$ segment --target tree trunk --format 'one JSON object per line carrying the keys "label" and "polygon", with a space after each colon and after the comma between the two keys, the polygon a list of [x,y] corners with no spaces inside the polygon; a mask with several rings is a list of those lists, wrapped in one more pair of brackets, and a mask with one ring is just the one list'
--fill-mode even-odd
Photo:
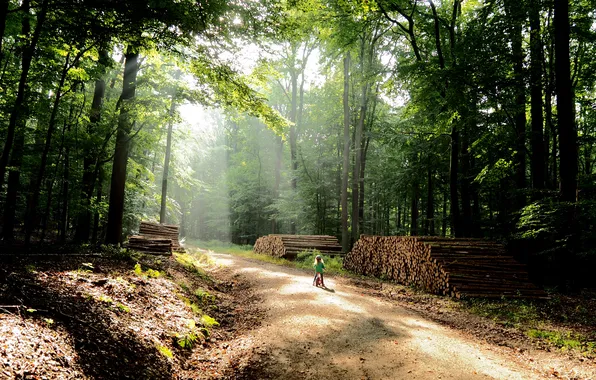
{"label": "tree trunk", "polygon": [[63,177],[62,202],[61,218],[60,229],[60,242],[65,244],[67,235],[68,223],[68,214],[69,196],[70,168],[70,158],[69,160],[70,150],[67,142],[65,147],[64,158],[64,173]]}
{"label": "tree trunk", "polygon": [[431,167],[430,157],[429,160],[427,170],[427,195],[426,214],[425,231],[425,235],[429,235],[433,236],[435,235],[434,204],[434,198],[433,175],[433,171]]}
{"label": "tree trunk", "polygon": [[[81,210],[79,215],[75,237],[76,242],[87,242],[89,238],[91,226],[91,219],[90,204],[95,180],[96,176],[93,167],[96,158],[93,153],[97,156],[99,153],[95,147],[88,147],[85,153],[83,161],[83,174],[81,188]],[[94,94],[89,119],[89,123],[87,129],[87,133],[91,136],[95,133],[96,127],[101,118],[101,109],[105,92],[105,81],[103,78],[96,80],[95,85]]]}
{"label": "tree trunk", "polygon": [[451,227],[451,234],[456,237],[461,237],[462,233],[460,223],[458,192],[458,187],[459,141],[459,134],[454,123],[451,130],[451,146],[450,169],[449,177],[450,179],[449,185],[450,191],[450,205]]}
{"label": "tree trunk", "polygon": [[8,12],[9,4],[9,0],[0,0],[0,62],[2,62],[4,57],[3,47],[2,43],[6,25],[6,21]]}
{"label": "tree trunk", "polygon": [[361,181],[360,179],[359,198],[358,208],[359,222],[359,231],[364,231],[364,225],[363,227],[364,219],[364,214],[365,192],[365,183],[364,179],[366,164],[366,159],[370,141],[370,137],[368,137],[364,143],[364,148],[361,152],[361,164],[360,175]]}
{"label": "tree trunk", "polygon": [[543,127],[542,78],[542,60],[541,53],[542,43],[540,33],[540,2],[537,0],[532,0],[529,12],[531,34],[530,35],[530,49],[531,61],[530,65],[531,83],[531,123],[532,135],[531,139],[532,153],[531,157],[532,185],[533,189],[543,189],[545,185],[545,163]]}
{"label": "tree trunk", "polygon": [[[4,147],[0,159],[0,189],[2,189],[8,161],[13,144],[17,126],[24,126],[21,120],[25,115],[26,107],[26,97],[28,76],[34,54],[41,32],[46,17],[49,0],[44,0],[39,11],[35,29],[30,43],[23,52],[21,63],[21,71],[16,98],[11,111]],[[24,13],[25,13],[22,30],[26,31],[25,38],[27,38],[29,31],[29,16],[30,4],[29,0],[24,0],[22,6]]]}
{"label": "tree trunk", "polygon": [[25,136],[25,126],[19,126],[19,127],[16,133],[16,137],[10,161],[10,168],[8,178],[7,194],[5,206],[3,229],[3,235],[4,241],[10,244],[14,239],[14,233],[16,217],[16,209],[18,201],[18,195],[20,188],[20,178]]}
{"label": "tree trunk", "polygon": [[[103,192],[104,172],[103,164],[98,165],[97,183],[96,204],[100,204],[103,196]],[[96,243],[98,242],[100,219],[100,214],[97,209],[94,213],[93,229],[91,242]]]}
{"label": "tree trunk", "polygon": [[[297,117],[298,95],[297,80],[298,74],[295,69],[295,67],[292,67],[291,72],[291,98],[290,121],[293,123],[290,128],[290,134],[289,138],[290,146],[291,168],[292,168],[291,175],[291,188],[294,194],[297,190],[297,169],[298,165],[297,156],[297,136],[296,125]],[[296,234],[296,221],[292,220],[290,227],[290,234]]]}
{"label": "tree trunk", "polygon": [[344,81],[343,104],[344,117],[343,150],[342,186],[341,189],[341,204],[342,214],[341,218],[342,224],[342,251],[345,253],[349,252],[351,248],[351,244],[348,226],[348,185],[349,167],[350,145],[350,118],[349,95],[349,80],[350,58],[350,54],[348,51],[344,59]]}
{"label": "tree trunk", "polygon": [[448,193],[444,191],[443,198],[442,218],[442,228],[441,233],[442,237],[446,237],[447,223],[447,205]]}
{"label": "tree trunk", "polygon": [[418,236],[418,206],[419,190],[419,186],[418,182],[413,184],[413,189],[411,203],[411,217],[410,236]]}
{"label": "tree trunk", "polygon": [[52,111],[47,129],[45,142],[37,175],[31,178],[30,189],[31,193],[28,201],[26,214],[25,227],[25,241],[28,245],[32,234],[37,224],[37,204],[39,200],[39,191],[36,190],[41,188],[47,164],[48,157],[54,132],[56,126],[58,111],[63,93],[63,89],[67,74],[70,68],[69,55],[67,55],[55,96],[53,104]]}
{"label": "tree trunk", "polygon": [[[279,189],[280,191],[281,179],[281,173],[283,153],[283,140],[280,135],[276,139],[276,147],[275,176],[274,193],[273,195],[275,200],[279,199],[280,194]],[[273,234],[279,233],[279,229],[278,222],[274,217],[272,220],[271,230]]]}
{"label": "tree trunk", "polygon": [[360,112],[360,117],[356,126],[354,140],[354,161],[352,187],[352,217],[351,221],[352,233],[352,244],[358,240],[359,232],[359,192],[360,182],[363,180],[360,178],[362,155],[362,140],[366,110],[366,86],[363,85]]}
{"label": "tree trunk", "polygon": [[[511,20],[511,28],[509,34],[512,47],[513,80],[514,84],[515,100],[515,107],[514,114],[516,137],[515,158],[515,179],[517,190],[523,190],[526,186],[526,158],[525,135],[526,122],[525,103],[526,105],[523,65],[523,60],[524,56],[522,46],[523,39],[522,26],[525,21],[525,5],[521,2],[515,2],[511,0],[505,2],[506,11]],[[525,205],[525,195],[520,191],[515,205],[520,208]]]}
{"label": "tree trunk", "polygon": [[135,95],[136,87],[136,81],[138,70],[138,54],[133,48],[129,46],[126,55],[123,82],[123,88],[121,97],[122,103],[118,123],[118,127],[110,187],[110,200],[108,214],[108,221],[106,235],[106,243],[111,244],[117,244],[122,242],[123,215],[124,209],[124,201],[130,138],[130,134],[133,123],[131,119],[130,112]]}
{"label": "tree trunk", "polygon": [[463,237],[470,237],[472,228],[472,213],[470,187],[470,165],[469,142],[468,132],[469,134],[471,128],[466,128],[462,137],[461,152],[462,173],[461,184],[462,223],[461,228]]}
{"label": "tree trunk", "polygon": [[555,39],[555,69],[557,101],[557,113],[559,134],[560,154],[560,191],[562,200],[570,202],[576,202],[578,161],[577,156],[577,132],[575,126],[573,108],[573,92],[570,74],[569,42],[570,38],[569,7],[568,0],[555,0],[554,11]]}
{"label": "tree trunk", "polygon": [[170,118],[168,126],[167,139],[165,157],[163,170],[162,189],[161,199],[160,216],[160,223],[166,223],[166,212],[167,190],[167,185],[169,170],[169,166],[171,151],[171,145],[173,124],[173,120],[172,120],[175,110],[176,105],[175,100],[175,95],[173,95],[170,110]]}

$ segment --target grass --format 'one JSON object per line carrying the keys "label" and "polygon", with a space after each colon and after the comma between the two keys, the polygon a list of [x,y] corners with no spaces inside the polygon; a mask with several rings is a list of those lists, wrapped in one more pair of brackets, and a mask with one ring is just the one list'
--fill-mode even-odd
{"label": "grass", "polygon": [[543,318],[538,309],[536,304],[526,300],[512,299],[514,300],[504,299],[497,300],[479,299],[469,299],[471,300],[462,301],[462,305],[468,310],[475,314],[491,319],[500,324],[510,327],[520,327],[524,325],[536,326]]}
{"label": "grass", "polygon": [[213,281],[207,274],[203,267],[211,264],[211,259],[206,255],[199,252],[195,249],[196,250],[191,250],[191,253],[181,253],[175,252],[174,257],[176,261],[188,270],[196,275],[202,279],[209,282]]}
{"label": "grass", "polygon": [[524,332],[528,336],[548,343],[565,351],[572,350],[578,351],[589,357],[594,357],[596,353],[596,342],[592,336],[564,327],[569,323],[581,325],[593,325],[595,317],[586,318],[586,307],[579,305],[573,307],[562,305],[559,297],[555,297],[547,302],[538,302],[530,300],[510,299],[491,300],[483,299],[473,299],[462,301],[461,306],[473,313],[492,320],[507,327],[513,327]]}
{"label": "grass", "polygon": [[140,263],[136,263],[134,267],[134,273],[140,277],[154,278],[158,278],[161,276],[161,272],[158,271],[150,268],[145,271],[142,270],[142,267]]}
{"label": "grass", "polygon": [[567,331],[553,331],[538,329],[530,329],[525,333],[530,337],[546,341],[564,351],[573,350],[577,350],[590,357],[594,357],[596,354],[596,342],[588,340],[587,336]]}

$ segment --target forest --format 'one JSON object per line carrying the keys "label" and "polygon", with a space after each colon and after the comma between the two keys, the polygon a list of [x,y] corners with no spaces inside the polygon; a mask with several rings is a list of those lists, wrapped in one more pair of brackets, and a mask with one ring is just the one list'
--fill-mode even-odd
{"label": "forest", "polygon": [[346,253],[361,235],[428,235],[484,238],[506,242],[533,270],[535,279],[567,290],[589,285],[596,262],[596,182],[593,144],[596,133],[596,44],[596,3],[591,0],[490,0],[484,1],[354,0],[230,1],[152,0],[145,2],[70,0],[1,0],[0,5],[0,182],[1,250],[8,252],[45,246],[120,244],[138,229],[141,219],[179,225],[183,238],[250,244],[269,233],[334,235],[339,238]]}

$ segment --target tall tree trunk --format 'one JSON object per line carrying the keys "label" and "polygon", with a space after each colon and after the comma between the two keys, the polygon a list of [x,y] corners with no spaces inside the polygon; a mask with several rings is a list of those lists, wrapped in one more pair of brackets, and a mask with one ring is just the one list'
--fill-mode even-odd
{"label": "tall tree trunk", "polygon": [[449,175],[450,181],[449,180],[450,196],[450,202],[451,234],[457,237],[461,237],[462,235],[459,210],[458,188],[459,144],[459,134],[456,126],[454,123],[451,130],[451,146],[450,169]]}
{"label": "tall tree trunk", "polygon": [[[297,169],[298,165],[297,156],[297,136],[296,125],[297,117],[298,95],[297,80],[298,74],[295,69],[295,67],[292,67],[291,72],[291,98],[290,121],[293,123],[290,128],[290,134],[289,138],[290,146],[291,168],[292,168],[291,175],[291,188],[294,194],[297,190]],[[290,227],[290,234],[296,234],[296,221],[292,220]]]}
{"label": "tall tree trunk", "polygon": [[[44,0],[39,11],[35,28],[31,41],[27,47],[23,51],[21,63],[21,71],[16,98],[11,111],[4,147],[0,159],[0,189],[2,189],[7,166],[14,139],[17,126],[25,125],[20,120],[25,117],[27,84],[28,76],[34,54],[41,32],[46,17],[49,0]],[[24,0],[22,4],[22,8],[24,12],[23,31],[27,32],[23,35],[28,37],[29,31],[29,18],[30,4],[29,0]]]}
{"label": "tall tree trunk", "polygon": [[[275,200],[279,199],[280,193],[281,177],[281,173],[283,153],[283,140],[280,135],[276,139],[276,145],[275,152],[276,150],[275,172],[275,176],[274,193],[273,195]],[[279,233],[279,229],[278,222],[274,217],[272,220],[271,230],[273,234]]]}
{"label": "tall tree trunk", "polygon": [[461,228],[463,237],[467,237],[471,236],[472,224],[472,215],[470,187],[470,165],[469,142],[469,135],[470,129],[466,128],[462,137],[461,152],[462,173],[461,184],[461,193],[462,215],[462,224]]}
{"label": "tall tree trunk", "polygon": [[176,105],[175,100],[175,93],[172,98],[172,101],[170,109],[170,118],[168,126],[166,148],[164,164],[163,170],[162,189],[161,199],[160,216],[160,223],[166,223],[166,212],[167,190],[167,185],[168,179],[170,158],[171,152],[171,146],[173,123],[173,117],[175,110]]}
{"label": "tall tree trunk", "polygon": [[370,137],[368,137],[364,143],[364,149],[361,150],[361,166],[359,175],[361,179],[360,181],[358,210],[359,220],[359,230],[362,234],[364,230],[363,222],[364,224],[364,215],[365,193],[365,183],[364,179],[366,166],[366,159],[370,141]]}
{"label": "tall tree trunk", "polygon": [[[525,21],[525,6],[523,2],[511,0],[506,0],[505,5],[506,11],[511,20],[511,25],[509,35],[512,47],[513,80],[514,84],[515,100],[515,107],[514,116],[516,136],[515,159],[515,179],[517,190],[523,190],[526,186],[526,151],[525,140],[526,118],[525,107],[526,103],[523,64],[523,60],[524,56],[522,46],[523,39],[522,26]],[[525,205],[525,197],[522,191],[520,191],[516,201],[516,206],[520,208]]]}
{"label": "tall tree trunk", "polygon": [[[79,215],[75,237],[75,240],[79,242],[87,242],[89,238],[91,226],[91,218],[90,205],[95,179],[93,167],[95,160],[94,153],[98,156],[99,153],[95,147],[89,147],[85,153],[83,161],[83,169],[81,203],[81,210]],[[102,77],[95,82],[95,86],[93,99],[89,119],[89,123],[87,128],[87,132],[91,137],[95,132],[96,128],[101,118],[101,109],[105,92],[105,81]]]}
{"label": "tall tree trunk", "polygon": [[447,224],[447,205],[448,193],[445,191],[443,195],[442,219],[442,223],[441,236],[444,237],[446,236]]}
{"label": "tall tree trunk", "polygon": [[131,119],[130,110],[135,96],[137,75],[138,71],[138,59],[139,55],[132,46],[127,48],[123,80],[123,88],[121,97],[122,103],[118,123],[118,127],[110,187],[110,200],[108,214],[108,220],[106,234],[106,243],[111,244],[116,244],[121,243],[122,237],[125,186],[126,180],[129,149],[130,141],[130,134],[133,123]]}
{"label": "tall tree trunk", "polygon": [[0,62],[2,62],[4,57],[3,46],[3,38],[5,30],[6,25],[6,21],[8,13],[9,4],[9,0],[0,0]]}
{"label": "tall tree trunk", "polygon": [[[360,177],[362,153],[362,143],[363,127],[366,109],[366,104],[362,104],[361,107],[361,115],[355,129],[354,152],[353,180],[352,183],[352,217],[351,221],[352,233],[352,244],[358,240],[359,232],[359,187],[362,180]],[[363,88],[363,103],[365,102],[365,91]]]}
{"label": "tall tree trunk", "polygon": [[560,157],[560,188],[561,198],[565,201],[572,202],[576,201],[578,163],[577,152],[577,133],[574,120],[573,105],[573,92],[570,74],[569,42],[570,38],[569,9],[568,0],[555,0],[554,7],[555,42],[555,59],[558,127],[559,131]]}
{"label": "tall tree trunk", "polygon": [[433,171],[431,167],[430,156],[427,169],[427,194],[426,215],[425,230],[425,234],[433,236],[435,235],[434,204],[434,198],[433,175]]}
{"label": "tall tree trunk", "polygon": [[37,224],[37,206],[39,199],[39,191],[36,190],[41,188],[47,164],[48,157],[51,146],[52,139],[56,126],[58,111],[63,93],[63,89],[67,74],[70,68],[70,55],[67,55],[55,96],[52,109],[45,140],[44,149],[42,153],[40,164],[36,176],[32,177],[30,184],[30,189],[31,193],[28,200],[27,207],[25,225],[25,241],[28,245],[32,234]]}
{"label": "tall tree trunk", "polygon": [[67,235],[68,225],[68,214],[69,196],[70,168],[70,149],[67,143],[65,147],[64,158],[64,174],[63,178],[62,201],[61,219],[60,230],[60,242],[65,244]]}
{"label": "tall tree trunk", "polygon": [[547,161],[552,160],[550,164],[550,170],[548,178],[548,184],[550,189],[554,189],[558,187],[558,180],[557,151],[558,147],[557,140],[557,136],[558,132],[554,122],[552,108],[552,95],[555,91],[555,87],[554,50],[554,41],[550,41],[548,45],[549,54],[548,65],[543,50],[543,61],[546,72],[545,77],[547,80],[547,84],[545,90],[545,115],[547,128],[545,129],[550,133],[552,140],[552,146],[551,150],[548,149],[550,142],[545,133],[545,152]]}
{"label": "tall tree trunk", "polygon": [[[100,204],[103,196],[103,190],[104,174],[105,176],[103,164],[100,164],[98,167],[97,181],[96,204]],[[93,243],[97,243],[98,241],[100,221],[100,214],[98,210],[95,210],[94,215],[93,225],[92,240]]]}
{"label": "tall tree trunk", "polygon": [[411,202],[411,217],[410,236],[418,236],[418,211],[419,189],[419,185],[416,181],[413,185],[412,197]]}
{"label": "tall tree trunk", "polygon": [[349,95],[349,81],[350,59],[350,54],[348,51],[344,58],[344,81],[343,104],[344,118],[343,149],[342,187],[341,188],[341,204],[342,214],[341,218],[342,224],[342,251],[345,253],[349,252],[351,248],[351,244],[348,226],[348,185],[349,167],[350,145],[350,118]]}
{"label": "tall tree trunk", "polygon": [[[16,223],[16,210],[18,195],[20,188],[20,176],[24,145],[26,121],[24,117],[19,117],[18,121],[21,125],[15,125],[16,140],[14,140],[14,147],[8,146],[8,148],[12,148],[12,153],[10,156],[10,168],[7,189],[7,194],[3,219],[3,227],[2,231],[3,237],[6,242],[11,243],[14,239],[14,230]],[[30,33],[30,21],[29,17],[30,5],[29,0],[24,0],[22,4],[23,10],[25,14],[22,21],[21,30],[22,39],[25,40]],[[0,193],[4,179],[4,171],[0,175]],[[24,48],[22,54],[24,60],[27,48]],[[8,9],[8,1],[1,6]],[[4,23],[6,20],[6,12],[2,17]],[[3,33],[5,24],[0,32]]]}
{"label": "tall tree trunk", "polygon": [[542,60],[541,53],[542,43],[540,33],[541,29],[540,24],[540,0],[531,0],[531,5],[529,10],[530,28],[530,43],[531,65],[530,69],[531,79],[531,123],[532,135],[531,139],[532,153],[531,157],[532,185],[533,189],[543,189],[545,185],[545,163],[543,127],[543,108],[542,85]]}
{"label": "tall tree trunk", "polygon": [[20,178],[25,136],[25,127],[20,125],[16,133],[16,137],[10,161],[10,167],[7,186],[7,194],[5,206],[3,229],[3,235],[4,241],[10,244],[14,241],[14,233],[16,217],[16,210],[18,202],[18,195],[20,188]]}
{"label": "tall tree trunk", "polygon": [[[60,237],[61,243],[65,243],[68,229],[68,219],[70,195],[70,144],[67,140],[66,143],[63,143],[64,149],[64,162],[62,198],[61,226]],[[75,109],[74,98],[71,102],[68,120],[64,124],[64,134],[67,138],[71,130],[71,125],[70,123],[74,121],[73,117]],[[73,87],[73,92],[76,92],[76,84]]]}

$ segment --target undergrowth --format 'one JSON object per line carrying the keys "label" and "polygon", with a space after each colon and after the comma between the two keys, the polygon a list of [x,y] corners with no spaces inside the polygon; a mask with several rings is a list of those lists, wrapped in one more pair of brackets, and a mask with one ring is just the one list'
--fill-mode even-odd
{"label": "undergrowth", "polygon": [[220,253],[225,253],[266,262],[273,264],[304,269],[313,269],[313,265],[316,255],[321,255],[325,264],[325,272],[329,274],[340,274],[345,275],[350,273],[343,268],[343,259],[340,257],[331,257],[326,255],[322,255],[318,250],[305,250],[299,253],[295,260],[291,260],[274,257],[267,255],[255,253],[250,245],[236,245],[229,243],[214,240],[210,241],[190,240],[187,244]]}
{"label": "undergrowth", "polygon": [[349,273],[343,268],[343,258],[339,257],[331,257],[320,253],[318,250],[314,249],[315,250],[305,250],[299,253],[295,261],[297,267],[305,269],[313,269],[314,260],[317,255],[321,255],[324,262],[325,268],[325,273],[334,274],[345,274]]}
{"label": "undergrowth", "polygon": [[522,331],[528,336],[548,343],[563,350],[576,350],[589,357],[596,357],[596,334],[585,333],[572,327],[577,326],[596,326],[596,315],[577,298],[563,298],[559,296],[554,296],[548,301],[537,301],[518,299],[501,299],[497,300],[479,299],[471,299],[462,301],[462,307],[473,313],[492,320],[506,327],[512,327]]}

